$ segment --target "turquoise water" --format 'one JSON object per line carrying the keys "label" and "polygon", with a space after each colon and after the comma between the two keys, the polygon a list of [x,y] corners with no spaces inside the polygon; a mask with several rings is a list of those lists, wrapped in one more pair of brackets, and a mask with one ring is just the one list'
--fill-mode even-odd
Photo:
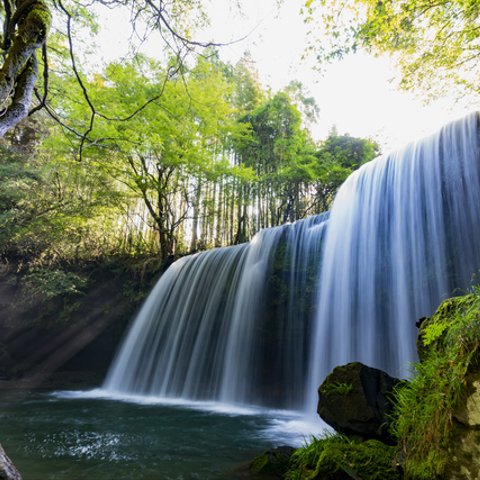
{"label": "turquoise water", "polygon": [[212,404],[169,405],[164,403],[143,404],[96,398],[92,395],[42,393],[10,394],[3,393],[0,397],[0,441],[26,480],[137,480],[234,479],[236,469],[262,451],[277,445],[302,443],[304,422],[292,413],[238,409]]}

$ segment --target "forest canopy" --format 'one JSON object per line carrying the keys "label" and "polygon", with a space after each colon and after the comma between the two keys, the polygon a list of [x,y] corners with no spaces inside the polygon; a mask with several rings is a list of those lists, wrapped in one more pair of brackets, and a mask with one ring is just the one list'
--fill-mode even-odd
{"label": "forest canopy", "polygon": [[317,32],[319,26],[322,36],[310,46],[320,63],[363,49],[376,54],[388,54],[394,58],[401,71],[401,86],[409,90],[420,89],[431,97],[450,91],[460,96],[470,93],[480,94],[480,65],[479,61],[480,47],[480,3],[476,0],[430,1],[426,0],[308,0],[305,3],[305,16]]}
{"label": "forest canopy", "polygon": [[[3,0],[0,14],[5,27],[2,41],[3,61],[0,78],[3,83],[2,141],[0,158],[0,244],[2,257],[31,268],[120,255],[157,255],[163,261],[198,250],[248,241],[260,229],[291,222],[328,209],[339,186],[352,171],[379,153],[376,142],[332,131],[324,142],[314,142],[307,127],[317,118],[319,108],[299,81],[293,81],[281,91],[273,92],[261,85],[255,65],[248,53],[234,65],[221,61],[216,44],[195,40],[191,30],[206,20],[199,1],[179,0],[171,2],[100,0],[85,5],[77,1]],[[93,8],[100,4],[109,8],[129,7],[132,28],[144,36],[154,31],[162,37],[164,49],[158,59],[152,59],[137,52],[102,66],[89,61],[88,44],[98,27]],[[22,82],[28,76],[28,89]]]}
{"label": "forest canopy", "polygon": [[[87,31],[95,32],[98,28],[94,7],[123,8],[130,13],[132,32],[145,38],[154,31],[160,35],[165,45],[176,58],[175,64],[181,65],[188,53],[214,45],[209,42],[199,42],[189,37],[189,30],[192,25],[198,25],[206,20],[199,0],[174,0],[170,1],[156,0],[94,0],[86,3],[76,0],[3,0],[0,4],[0,20],[3,25],[3,33],[0,38],[0,48],[2,55],[2,64],[0,68],[0,102],[3,111],[0,116],[0,137],[27,116],[42,108],[46,109],[57,121],[61,121],[61,114],[52,110],[48,103],[50,74],[52,69],[66,71],[75,78],[83,92],[84,98],[90,109],[90,121],[93,125],[96,116],[100,115],[90,98],[84,84],[84,74],[81,70],[77,51],[81,41],[77,38],[78,30],[83,28],[83,35]],[[88,137],[89,127],[84,135]]]}

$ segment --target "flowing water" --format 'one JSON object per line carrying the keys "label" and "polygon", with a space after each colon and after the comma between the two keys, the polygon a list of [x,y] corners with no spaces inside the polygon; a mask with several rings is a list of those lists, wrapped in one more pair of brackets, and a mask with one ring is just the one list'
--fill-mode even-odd
{"label": "flowing water", "polygon": [[179,260],[161,278],[132,327],[102,388],[111,394],[136,394],[182,399],[209,400],[314,412],[318,384],[337,365],[356,360],[383,369],[396,376],[408,376],[409,362],[415,360],[416,321],[421,317],[432,314],[442,299],[467,289],[480,265],[480,175],[479,115],[473,114],[445,127],[437,134],[370,162],[352,174],[339,191],[330,214],[259,232],[249,244],[214,250]]}
{"label": "flowing water", "polygon": [[169,268],[156,285],[131,328],[102,388],[113,394],[132,394],[184,399],[207,400],[301,410],[306,388],[309,355],[308,351],[311,335],[322,240],[327,215],[320,215],[294,224],[263,230],[248,244],[216,249],[180,259]]}
{"label": "flowing water", "polygon": [[479,115],[475,114],[448,125],[436,134],[369,163],[351,175],[339,190],[332,207],[323,254],[323,263],[319,283],[316,333],[313,337],[311,382],[307,402],[307,410],[315,407],[315,393],[319,383],[334,367],[352,361],[359,361],[384,370],[397,377],[408,376],[409,363],[416,359],[416,320],[433,313],[442,300],[454,294],[466,293],[480,267],[480,140]]}

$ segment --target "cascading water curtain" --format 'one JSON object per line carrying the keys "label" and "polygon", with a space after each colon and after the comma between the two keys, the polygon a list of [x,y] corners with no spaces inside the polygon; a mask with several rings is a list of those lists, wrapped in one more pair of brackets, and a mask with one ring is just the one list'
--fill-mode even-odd
{"label": "cascading water curtain", "polygon": [[328,215],[324,214],[291,224],[260,231],[250,244],[215,249],[178,260],[161,277],[131,327],[109,371],[103,386],[107,393],[216,401],[294,409],[304,408],[315,293],[323,233]]}
{"label": "cascading water curtain", "polygon": [[479,114],[473,115],[445,127],[436,135],[370,162],[349,177],[336,197],[331,215],[315,216],[293,224],[261,231],[250,244],[217,249],[181,259],[173,264],[158,282],[132,326],[111,367],[103,388],[112,393],[249,404],[314,412],[318,384],[337,365],[356,360],[383,369],[396,376],[407,376],[409,362],[415,359],[416,322],[420,317],[432,314],[442,299],[467,289],[480,266],[480,165]]}
{"label": "cascading water curtain", "polygon": [[416,320],[433,313],[443,299],[466,291],[480,268],[480,143],[479,113],[446,126],[438,134],[408,146],[398,152],[378,158],[352,174],[338,192],[331,213],[326,238],[319,284],[317,321],[312,347],[310,392],[307,396],[306,409],[314,412],[317,386],[335,366],[352,361],[359,361],[385,370],[394,376],[408,376],[409,363],[416,359]]}

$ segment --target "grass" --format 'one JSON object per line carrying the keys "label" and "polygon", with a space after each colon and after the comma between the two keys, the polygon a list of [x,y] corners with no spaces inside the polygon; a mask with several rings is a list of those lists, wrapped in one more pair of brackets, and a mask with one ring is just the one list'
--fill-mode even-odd
{"label": "grass", "polygon": [[396,466],[395,457],[395,448],[376,440],[360,441],[353,440],[337,433],[320,438],[315,438],[312,443],[296,451],[290,461],[290,467],[284,478],[288,480],[312,480],[316,479],[327,480],[341,480],[345,479],[364,480],[396,480],[402,477]]}
{"label": "grass", "polygon": [[473,367],[478,367],[480,340],[480,290],[477,286],[471,294],[461,297],[445,300],[436,313],[422,324],[419,338],[422,361],[414,365],[414,376],[410,382],[399,387],[395,393],[396,411],[393,423],[393,433],[398,440],[404,466],[406,479],[427,480],[442,478],[450,454],[449,449],[455,412],[466,398],[468,387],[468,376]]}
{"label": "grass", "polygon": [[[394,393],[395,410],[392,420],[392,433],[398,442],[397,446],[388,446],[376,440],[357,441],[338,434],[316,439],[310,444],[296,451],[291,458],[288,472],[284,478],[288,480],[340,480],[344,479],[365,480],[386,480],[403,478],[407,480],[432,480],[445,478],[446,468],[456,446],[454,436],[455,415],[461,408],[469,394],[471,373],[478,372],[480,364],[480,287],[476,287],[467,295],[444,301],[433,316],[425,320],[421,327],[418,344],[421,362],[414,364],[412,380],[398,385]],[[344,384],[335,384],[331,393],[349,393],[352,385]],[[399,470],[398,463],[402,464],[403,471]]]}

